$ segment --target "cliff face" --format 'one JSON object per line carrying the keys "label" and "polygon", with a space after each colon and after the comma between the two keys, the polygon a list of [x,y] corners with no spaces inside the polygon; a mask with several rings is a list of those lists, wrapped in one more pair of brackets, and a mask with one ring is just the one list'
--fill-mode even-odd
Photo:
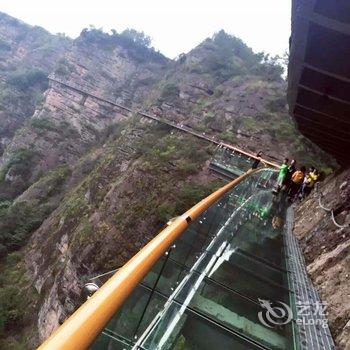
{"label": "cliff face", "polygon": [[65,51],[70,44],[70,39],[64,37],[52,35],[40,27],[32,27],[0,12],[0,155],[1,155],[17,129],[22,126],[25,119],[31,116],[34,112],[36,104],[40,101],[42,94],[46,89],[48,85],[47,78],[48,73],[51,72],[57,60]]}
{"label": "cliff face", "polygon": [[[1,149],[0,170],[0,269],[4,277],[0,278],[1,331],[7,334],[0,345],[9,349],[22,346],[32,348],[51,333],[74,309],[79,302],[80,289],[87,277],[122,265],[136,252],[172,217],[182,212],[220,184],[208,173],[208,162],[213,152],[213,146],[190,136],[176,132],[161,124],[137,117],[130,112],[105,101],[109,100],[133,109],[141,109],[250,150],[264,149],[271,157],[281,158],[289,153],[308,163],[308,153],[318,151],[297,133],[287,115],[284,95],[285,83],[280,77],[281,69],[275,62],[255,54],[240,40],[221,32],[177,60],[170,61],[150,47],[148,38],[131,30],[121,33],[106,34],[96,29],[84,30],[77,40],[52,35],[40,28],[29,26],[1,13],[0,18],[1,91],[0,100]],[[321,152],[318,163],[328,159]],[[65,84],[47,79],[47,75]]]}
{"label": "cliff face", "polygon": [[[60,165],[75,162],[93,145],[97,143],[106,127],[119,122],[126,115],[125,111],[116,109],[111,105],[98,99],[91,99],[78,91],[56,83],[51,84],[42,96],[43,101],[35,106],[36,110],[21,129],[11,140],[7,146],[2,157],[2,163],[4,164],[5,180],[0,189],[6,197],[13,198],[24,190],[32,183],[39,179],[42,174]],[[75,87],[112,101],[127,104],[141,99],[145,89],[166,65],[168,60],[160,56],[159,62],[148,61],[138,62],[130,56],[129,51],[117,45],[110,47],[99,41],[91,34],[84,34],[73,43],[56,62],[51,76]],[[11,160],[18,155],[28,161],[28,166],[25,171],[16,172],[16,167],[11,167]],[[140,79],[140,83],[135,86],[134,79]]]}
{"label": "cliff face", "polygon": [[327,306],[328,319],[332,334],[339,349],[348,349],[350,345],[350,306],[349,302],[350,288],[349,280],[350,270],[350,170],[347,169],[329,178],[319,187],[324,196],[321,201],[322,205],[334,211],[334,216],[337,223],[346,227],[342,228],[337,227],[332,220],[330,214],[324,211],[319,205],[318,195],[314,194],[297,208],[294,232],[300,241],[306,261],[309,274],[323,301]]}
{"label": "cliff face", "polygon": [[[169,130],[144,122],[129,126],[127,132],[110,140],[103,147],[96,149],[75,168],[70,178],[81,177],[81,172],[90,172],[64,199],[64,201],[32,236],[25,250],[26,262],[31,271],[37,293],[44,296],[44,302],[40,305],[38,321],[39,335],[41,339],[46,338],[73,309],[79,301],[79,293],[85,276],[115,268],[122,265],[146,243],[168,219],[207,193],[211,187],[208,183],[213,180],[206,170],[205,162],[209,157],[211,149],[205,149],[206,145],[181,134],[169,135]],[[187,150],[177,150],[181,145],[188,146]],[[149,151],[145,153],[145,146]],[[50,255],[45,254],[50,250]]]}
{"label": "cliff face", "polygon": [[324,161],[329,163],[330,159],[321,152],[296,130],[288,114],[285,95],[286,83],[281,77],[282,68],[274,59],[262,54],[255,54],[239,39],[228,36],[225,32],[221,31],[211,38],[206,40],[187,54],[181,56],[172,66],[168,73],[157,85],[145,102],[147,107],[152,113],[165,116],[173,121],[186,125],[204,133],[215,136],[223,141],[239,145],[254,152],[263,150],[266,157],[280,160],[285,157],[294,158],[301,163],[316,164],[321,167]]}
{"label": "cliff face", "polygon": [[168,128],[134,117],[128,112],[103,101],[84,94],[79,89],[130,107],[141,102],[151,86],[167,68],[169,61],[160,54],[129,42],[115,43],[116,38],[93,30],[84,33],[61,54],[50,73],[52,77],[75,87],[75,90],[59,83],[50,82],[31,116],[26,117],[12,138],[8,135],[9,140],[2,156],[0,191],[1,195],[0,249],[3,259],[0,267],[4,277],[0,281],[0,291],[2,330],[7,336],[1,345],[8,348],[24,345],[32,349],[51,333],[79,303],[80,290],[86,276],[122,265],[161,228],[167,220],[186,209],[214,189],[218,182],[208,174],[207,162],[213,151],[212,146],[182,134],[173,134]]}

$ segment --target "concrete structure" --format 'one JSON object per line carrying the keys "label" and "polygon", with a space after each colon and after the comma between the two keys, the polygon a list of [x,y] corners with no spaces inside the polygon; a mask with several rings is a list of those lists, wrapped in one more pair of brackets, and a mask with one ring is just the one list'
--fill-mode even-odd
{"label": "concrete structure", "polygon": [[308,138],[318,145],[324,150],[334,156],[340,164],[345,165],[350,164],[350,0],[292,0],[292,33],[290,41],[290,59],[288,77],[288,101],[291,113],[295,120],[300,131]]}

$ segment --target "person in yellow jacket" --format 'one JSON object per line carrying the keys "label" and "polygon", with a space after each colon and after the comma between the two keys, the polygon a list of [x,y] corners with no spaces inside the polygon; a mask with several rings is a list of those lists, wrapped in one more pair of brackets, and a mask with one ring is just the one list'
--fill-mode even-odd
{"label": "person in yellow jacket", "polygon": [[311,167],[309,173],[305,176],[301,191],[301,197],[302,199],[309,195],[315,184],[318,180],[319,176],[319,174],[318,170],[313,167]]}

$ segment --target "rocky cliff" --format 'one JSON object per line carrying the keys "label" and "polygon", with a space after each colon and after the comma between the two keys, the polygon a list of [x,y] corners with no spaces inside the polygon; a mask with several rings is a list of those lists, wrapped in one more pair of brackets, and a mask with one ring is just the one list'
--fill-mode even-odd
{"label": "rocky cliff", "polygon": [[[298,207],[296,211],[296,219],[294,231],[300,242],[306,261],[309,274],[323,301],[327,307],[327,314],[332,334],[339,349],[350,349],[350,306],[349,302],[350,290],[349,278],[350,272],[350,168],[334,174],[321,184],[319,194],[315,193]],[[335,222],[343,227],[336,226],[332,219],[331,214],[320,207],[320,204],[326,208],[333,210]],[[320,202],[318,196],[323,195]]]}
{"label": "rocky cliff", "polygon": [[17,129],[22,126],[25,119],[33,115],[36,106],[42,98],[42,93],[47,89],[48,85],[47,75],[52,71],[55,64],[59,58],[66,50],[70,44],[71,40],[63,36],[58,36],[52,35],[40,27],[30,26],[20,21],[0,12],[0,124],[0,155],[1,155]]}
{"label": "rocky cliff", "polygon": [[322,167],[322,162],[331,163],[329,158],[313,145],[296,130],[288,115],[285,95],[286,83],[281,77],[283,69],[275,59],[261,53],[256,54],[239,39],[228,35],[224,31],[220,31],[211,38],[206,40],[188,53],[181,55],[168,72],[159,82],[145,102],[147,108],[156,115],[164,115],[171,120],[188,126],[203,133],[216,136],[226,142],[239,145],[254,152],[264,150],[266,157],[280,160],[287,156],[308,164],[315,163]]}
{"label": "rocky cliff", "polygon": [[[0,99],[1,150],[0,171],[0,241],[1,266],[0,293],[1,310],[0,331],[6,335],[1,344],[5,349],[32,348],[53,331],[74,309],[79,302],[80,289],[87,276],[120,266],[136,252],[172,217],[181,213],[220,184],[208,173],[208,162],[213,152],[213,146],[190,135],[177,132],[164,125],[142,118],[131,112],[135,109],[144,110],[252,151],[263,149],[272,157],[281,159],[286,155],[294,155],[306,163],[316,162],[319,167],[331,164],[330,159],[299,135],[287,115],[284,93],[285,86],[278,63],[261,54],[256,54],[240,40],[221,32],[176,60],[169,60],[152,48],[148,37],[132,30],[109,34],[93,28],[83,30],[79,38],[75,40],[49,34],[41,28],[29,26],[0,13],[1,94]],[[57,81],[47,80],[48,75]]]}

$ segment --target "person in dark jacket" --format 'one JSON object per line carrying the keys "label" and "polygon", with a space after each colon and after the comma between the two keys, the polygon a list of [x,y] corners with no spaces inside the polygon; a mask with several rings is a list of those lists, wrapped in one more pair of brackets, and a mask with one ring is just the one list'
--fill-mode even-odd
{"label": "person in dark jacket", "polygon": [[296,165],[296,161],[293,159],[288,167],[288,170],[285,179],[284,184],[287,191],[289,191],[290,188],[292,183],[292,176],[295,172],[297,170]]}
{"label": "person in dark jacket", "polygon": [[262,153],[263,155],[262,151],[260,151],[256,154],[256,158],[252,164],[251,169],[257,169],[261,161]]}

